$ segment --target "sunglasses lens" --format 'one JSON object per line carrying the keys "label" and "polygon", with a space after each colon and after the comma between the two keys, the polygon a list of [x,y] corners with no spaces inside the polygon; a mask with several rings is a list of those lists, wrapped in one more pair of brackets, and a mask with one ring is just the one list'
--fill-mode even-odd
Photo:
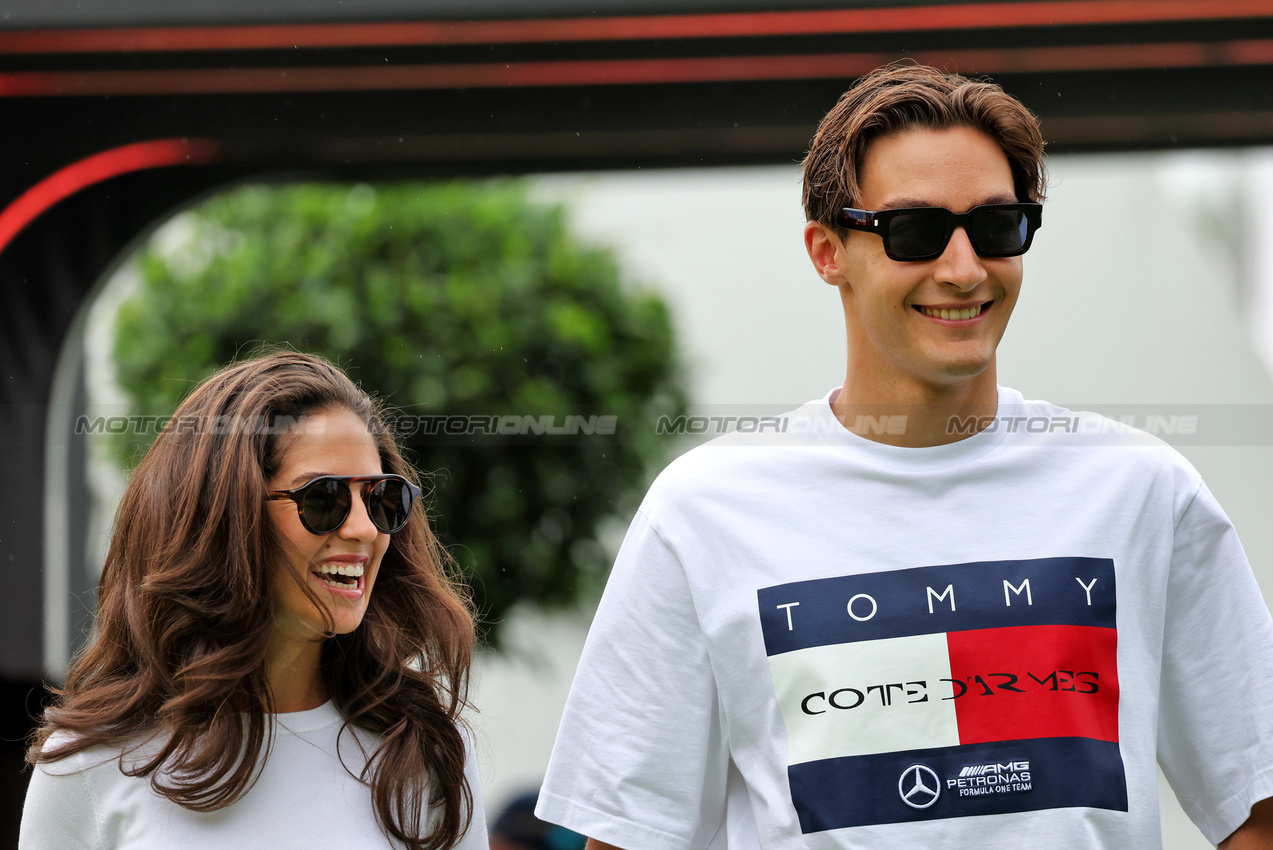
{"label": "sunglasses lens", "polygon": [[972,223],[971,232],[977,252],[985,256],[1010,255],[1020,252],[1025,244],[1029,234],[1029,222],[1023,209],[1009,207],[983,210],[977,213]]}
{"label": "sunglasses lens", "polygon": [[351,490],[346,482],[331,478],[323,478],[314,481],[304,489],[300,510],[302,520],[311,532],[322,534],[333,531],[342,525],[349,513],[351,505]]}
{"label": "sunglasses lens", "polygon": [[289,496],[298,502],[301,521],[310,532],[317,534],[327,534],[337,530],[345,523],[350,514],[353,496],[350,482],[365,481],[370,489],[363,491],[364,502],[373,525],[382,533],[392,534],[400,530],[407,523],[419,491],[404,479],[394,477],[372,483],[366,478],[356,476],[351,478],[327,477],[316,479],[297,491],[272,494],[276,496]]}
{"label": "sunglasses lens", "polygon": [[400,530],[406,523],[410,515],[414,502],[414,494],[405,481],[390,479],[376,483],[371,491],[368,501],[370,517],[374,525],[383,533],[390,534]]}
{"label": "sunglasses lens", "polygon": [[894,216],[889,222],[886,235],[888,247],[894,257],[901,259],[914,259],[930,257],[940,253],[947,236],[947,219],[941,210],[918,210]]}

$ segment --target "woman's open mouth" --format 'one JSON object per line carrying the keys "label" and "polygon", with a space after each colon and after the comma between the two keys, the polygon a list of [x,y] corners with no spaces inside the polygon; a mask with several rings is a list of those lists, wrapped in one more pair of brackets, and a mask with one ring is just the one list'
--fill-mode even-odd
{"label": "woman's open mouth", "polygon": [[346,594],[356,594],[361,592],[363,585],[364,566],[360,564],[348,563],[321,563],[314,566],[311,571],[320,583],[333,590]]}

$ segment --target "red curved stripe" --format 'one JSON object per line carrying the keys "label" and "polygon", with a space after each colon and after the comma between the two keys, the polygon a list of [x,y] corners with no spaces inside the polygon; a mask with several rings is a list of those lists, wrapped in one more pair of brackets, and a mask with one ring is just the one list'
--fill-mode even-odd
{"label": "red curved stripe", "polygon": [[[697,83],[721,81],[854,78],[899,56],[885,53],[812,54],[534,62],[271,68],[221,68],[154,70],[41,71],[0,73],[0,97],[197,95],[206,94],[416,90],[478,88]],[[1069,71],[1238,66],[1273,63],[1273,39],[1237,41],[934,50],[910,53],[910,58],[951,71],[990,74]]]}
{"label": "red curved stripe", "polygon": [[710,38],[910,31],[1268,18],[1273,12],[1269,0],[1042,0],[1016,2],[946,4],[906,7],[479,21],[424,21],[115,28],[0,32],[0,53],[84,53],[231,50],[510,43],[525,43]]}
{"label": "red curved stripe", "polygon": [[35,184],[0,212],[0,252],[32,221],[56,203],[90,186],[116,176],[146,169],[173,165],[205,163],[216,159],[216,146],[212,141],[193,139],[164,139],[131,144],[98,153],[64,167]]}

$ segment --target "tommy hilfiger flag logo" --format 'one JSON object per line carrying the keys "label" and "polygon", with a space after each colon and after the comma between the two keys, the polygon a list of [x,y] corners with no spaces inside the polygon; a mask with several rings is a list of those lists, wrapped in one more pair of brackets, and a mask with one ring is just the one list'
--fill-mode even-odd
{"label": "tommy hilfiger flag logo", "polygon": [[788,772],[792,798],[805,833],[855,826],[1069,807],[1127,810],[1126,780],[1119,745],[1115,570],[1110,559],[1051,558],[934,566],[791,583],[758,590],[758,606],[775,692],[788,735]]}

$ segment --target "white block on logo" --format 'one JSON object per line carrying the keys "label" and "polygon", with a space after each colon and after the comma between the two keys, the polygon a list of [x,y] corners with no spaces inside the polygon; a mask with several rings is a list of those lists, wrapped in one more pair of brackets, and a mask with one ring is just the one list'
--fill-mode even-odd
{"label": "white block on logo", "polygon": [[945,633],[814,647],[771,656],[769,662],[779,707],[788,731],[790,764],[840,757],[959,745],[956,711],[951,693],[949,656]]}

